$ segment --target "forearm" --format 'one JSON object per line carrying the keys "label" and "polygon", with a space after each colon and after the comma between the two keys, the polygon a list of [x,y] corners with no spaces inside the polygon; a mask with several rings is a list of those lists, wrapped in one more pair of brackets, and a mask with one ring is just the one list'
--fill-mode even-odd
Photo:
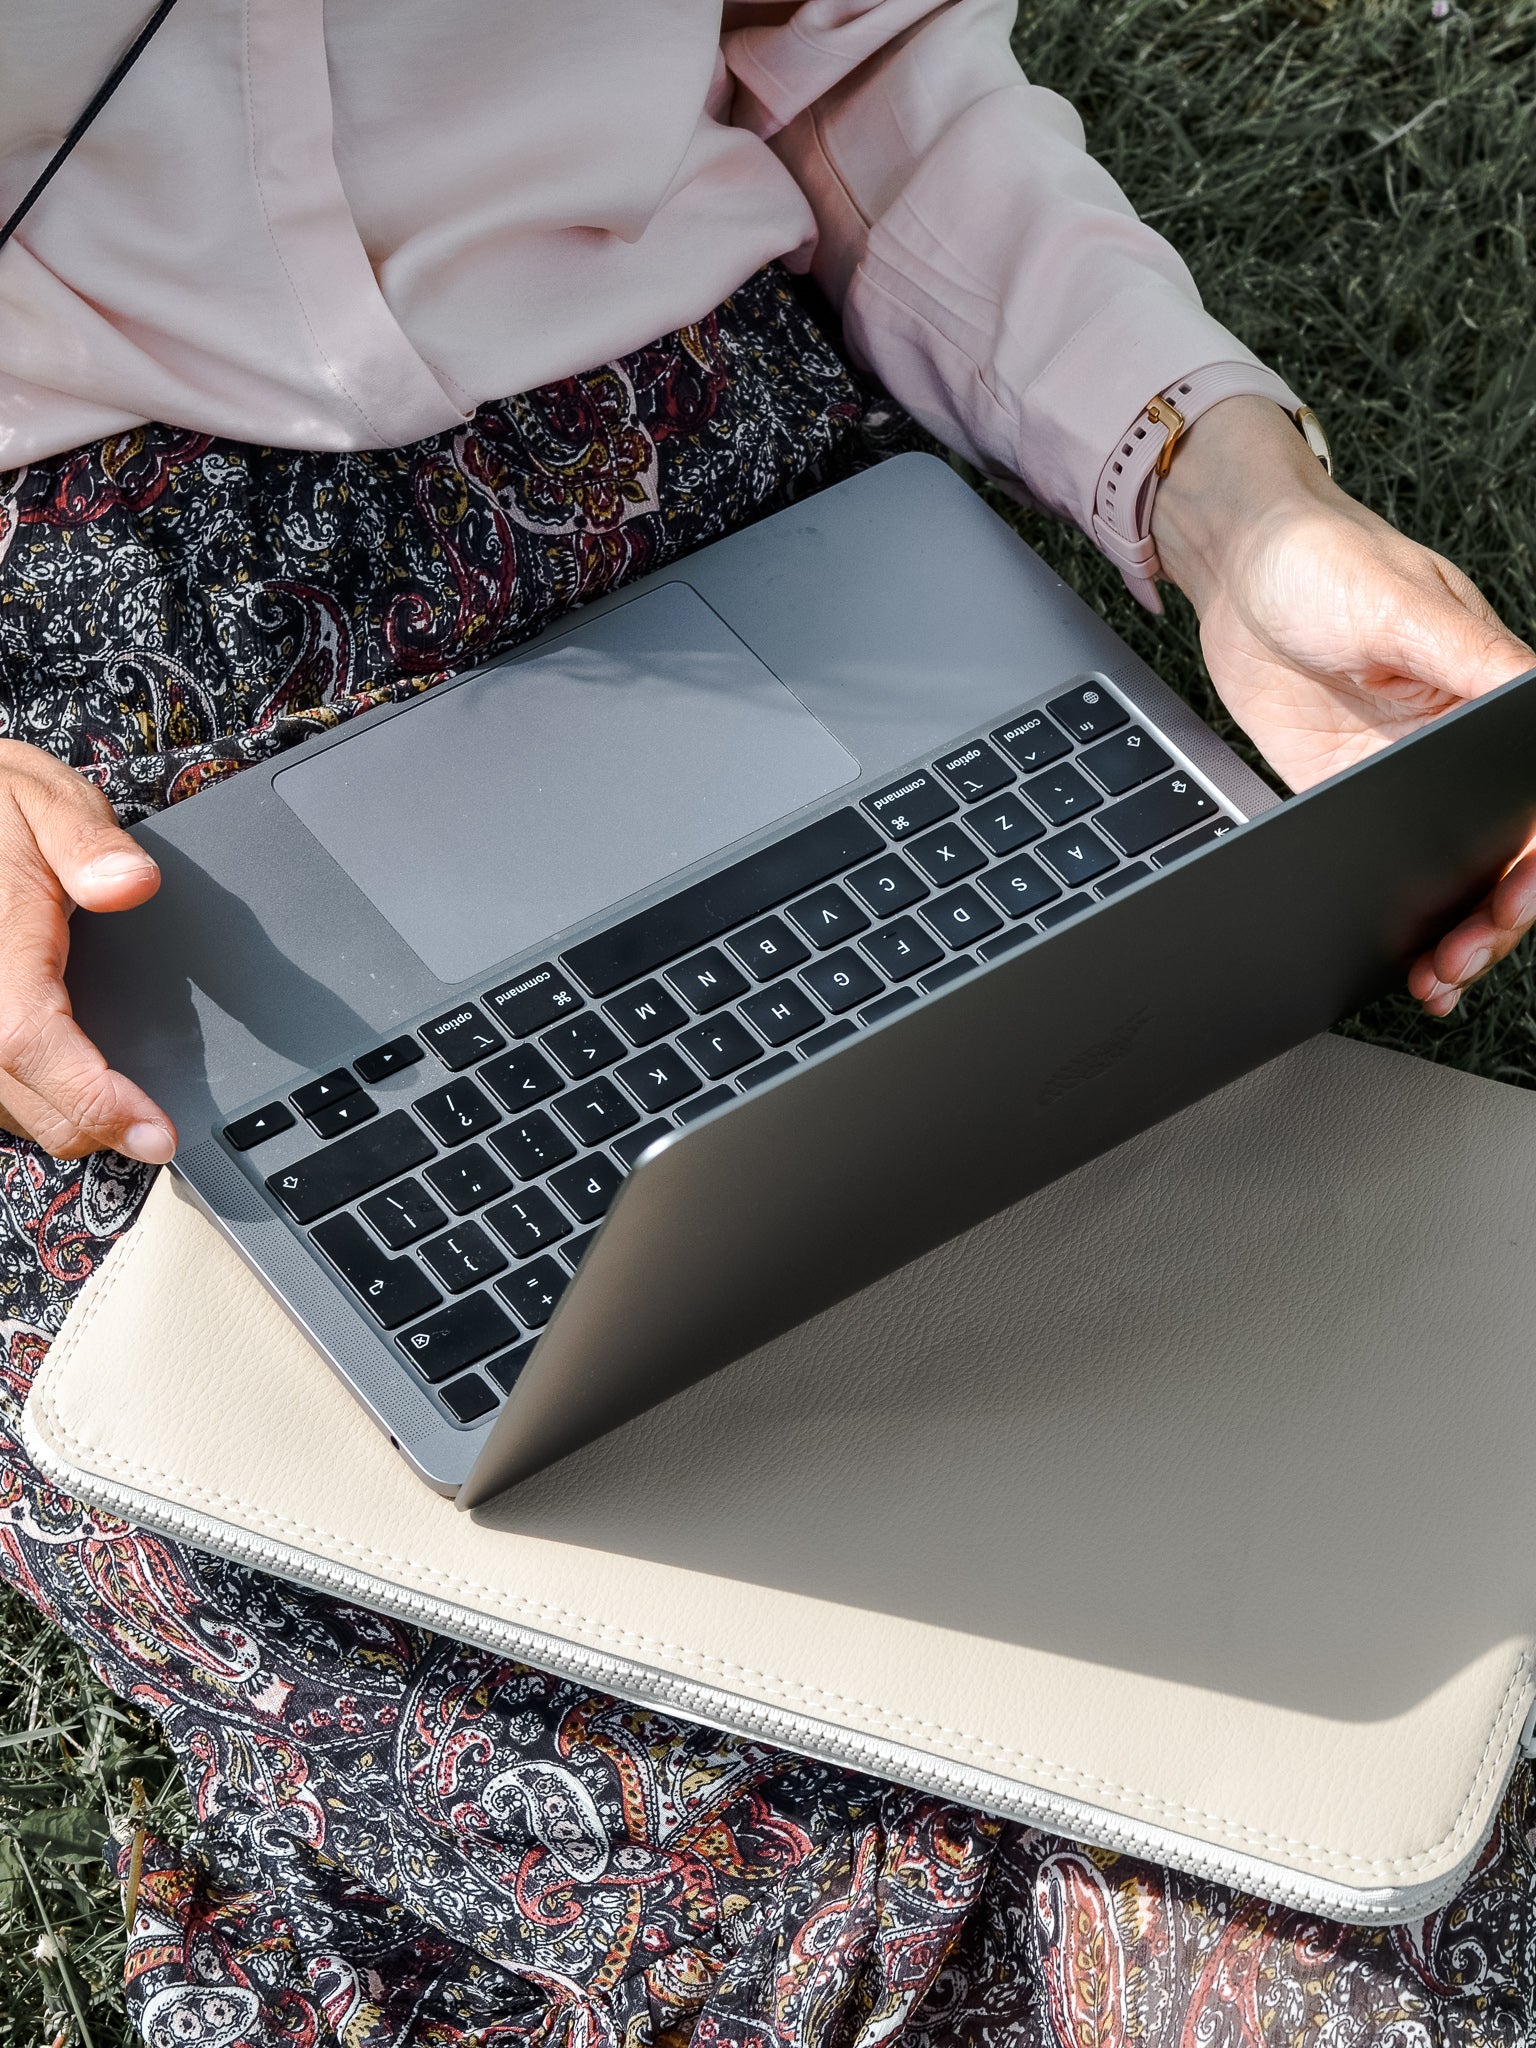
{"label": "forearm", "polygon": [[1150,396],[1211,362],[1260,367],[1248,351],[1204,311],[1188,268],[1087,151],[1081,121],[1064,99],[1027,82],[1009,47],[1012,0],[809,0],[792,11],[736,3],[728,8],[724,60],[737,81],[732,117],[769,139],[805,196],[815,220],[816,240],[801,253],[844,316],[847,339],[910,412],[989,474],[1021,483],[1032,497],[1091,531],[1100,471]]}

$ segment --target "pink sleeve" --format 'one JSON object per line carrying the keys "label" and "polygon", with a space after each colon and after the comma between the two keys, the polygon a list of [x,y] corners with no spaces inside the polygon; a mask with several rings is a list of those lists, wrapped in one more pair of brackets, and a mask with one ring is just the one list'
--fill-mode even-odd
{"label": "pink sleeve", "polygon": [[808,198],[819,228],[815,248],[801,253],[843,315],[847,340],[901,402],[937,436],[994,475],[1021,482],[1030,495],[1090,531],[1096,485],[1105,462],[1150,397],[1215,362],[1254,366],[1257,389],[1273,382],[1248,350],[1204,311],[1190,273],[1170,245],[1138,219],[1116,183],[1086,152],[1080,119],[1062,98],[1027,82],[1008,45],[1017,0],[808,0],[731,0],[726,9],[725,62],[736,83],[733,120],[768,138]]}

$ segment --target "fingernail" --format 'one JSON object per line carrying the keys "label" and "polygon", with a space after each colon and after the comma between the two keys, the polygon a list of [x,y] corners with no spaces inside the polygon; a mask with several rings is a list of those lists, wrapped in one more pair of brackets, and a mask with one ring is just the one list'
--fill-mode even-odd
{"label": "fingernail", "polygon": [[175,1154],[176,1144],[173,1134],[166,1126],[149,1122],[139,1122],[131,1126],[125,1135],[122,1149],[130,1157],[145,1163],[160,1165],[168,1163]]}
{"label": "fingernail", "polygon": [[124,850],[101,855],[88,866],[87,875],[90,882],[106,885],[142,879],[145,875],[157,872],[156,864],[148,855]]}
{"label": "fingernail", "polygon": [[1491,960],[1491,949],[1483,948],[1474,953],[1467,962],[1460,978],[1462,985],[1479,977],[1489,965]]}

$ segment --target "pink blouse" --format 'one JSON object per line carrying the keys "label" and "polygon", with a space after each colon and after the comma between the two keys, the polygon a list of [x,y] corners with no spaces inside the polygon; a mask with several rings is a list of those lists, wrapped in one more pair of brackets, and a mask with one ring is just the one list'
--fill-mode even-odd
{"label": "pink blouse", "polygon": [[[599,363],[702,315],[772,257],[811,269],[843,314],[848,340],[899,400],[951,446],[1087,527],[1101,466],[1149,397],[1201,366],[1256,361],[1202,306],[1186,267],[1086,153],[1080,120],[1061,98],[1026,81],[1009,49],[1012,0],[726,0],[659,0],[183,0],[0,259],[0,470],[151,420],[258,443],[334,450],[400,444],[455,426],[478,404]],[[12,208],[148,10],[145,0],[0,0],[0,218]]]}

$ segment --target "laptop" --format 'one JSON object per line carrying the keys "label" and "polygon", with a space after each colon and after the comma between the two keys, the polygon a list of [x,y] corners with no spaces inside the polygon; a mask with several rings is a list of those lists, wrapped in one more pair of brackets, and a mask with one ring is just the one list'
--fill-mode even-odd
{"label": "laptop", "polygon": [[1536,825],[1536,674],[1517,680],[1299,798],[1277,797],[943,464],[919,454],[889,461],[596,602],[505,658],[313,740],[135,828],[164,875],[157,898],[127,915],[76,917],[68,982],[83,1027],[175,1117],[183,1139],[175,1171],[424,1480],[469,1508],[1308,1036],[1397,982],[1414,952],[1483,891]]}

